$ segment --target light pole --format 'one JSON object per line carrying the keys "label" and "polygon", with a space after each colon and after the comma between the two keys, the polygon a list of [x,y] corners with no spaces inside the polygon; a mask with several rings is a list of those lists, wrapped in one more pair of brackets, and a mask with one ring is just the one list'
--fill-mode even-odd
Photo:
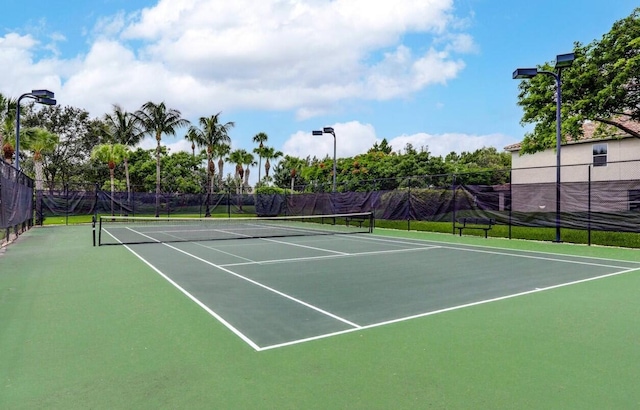
{"label": "light pole", "polygon": [[556,237],[555,242],[561,242],[560,227],[560,219],[561,203],[560,199],[561,191],[561,132],[561,100],[562,96],[561,87],[561,77],[562,69],[571,66],[575,58],[574,52],[565,54],[557,55],[555,66],[556,72],[541,70],[534,68],[518,68],[513,73],[513,79],[529,79],[539,74],[549,75],[554,78],[556,85],[556,224]]}
{"label": "light pole", "polygon": [[15,149],[15,168],[20,171],[19,155],[20,133],[20,101],[24,98],[30,98],[35,99],[37,103],[48,105],[55,105],[56,101],[54,98],[54,93],[48,90],[33,90],[29,93],[22,94],[17,100],[16,109],[16,126]]}
{"label": "light pole", "polygon": [[332,134],[334,139],[333,154],[333,179],[332,192],[336,193],[336,135],[334,129],[331,127],[324,127],[322,131],[318,130],[314,130],[311,135],[317,136],[321,136],[326,133],[328,134]]}

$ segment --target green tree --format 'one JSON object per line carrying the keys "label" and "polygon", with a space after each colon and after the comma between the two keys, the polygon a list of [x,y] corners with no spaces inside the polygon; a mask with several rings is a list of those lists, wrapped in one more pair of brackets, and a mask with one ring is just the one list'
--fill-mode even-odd
{"label": "green tree", "polygon": [[162,156],[162,179],[164,188],[166,192],[183,193],[191,194],[202,193],[207,180],[206,173],[196,165],[202,161],[202,156],[194,156],[186,152],[180,151]]}
{"label": "green tree", "polygon": [[36,190],[42,190],[44,177],[43,174],[43,167],[44,155],[53,152],[59,141],[58,136],[42,128],[30,128],[24,131],[26,137],[24,146],[32,152],[34,165],[35,177],[35,186]]}
{"label": "green tree", "polygon": [[253,154],[250,153],[245,151],[242,162],[243,165],[246,165],[246,169],[244,171],[244,187],[249,188],[249,183],[250,167],[256,165]]}
{"label": "green tree", "polygon": [[178,128],[184,127],[189,125],[189,121],[181,117],[180,111],[173,109],[168,109],[164,102],[157,104],[150,101],[142,105],[141,109],[135,113],[136,120],[144,135],[151,135],[155,137],[157,143],[156,154],[156,209],[155,216],[158,217],[160,209],[161,177],[161,142],[163,134],[171,135],[175,135]]}
{"label": "green tree", "polygon": [[122,161],[125,155],[125,152],[128,148],[121,144],[102,144],[97,146],[96,146],[92,152],[91,157],[93,159],[107,164],[109,170],[111,189],[111,214],[114,215],[114,206],[115,180],[115,169],[117,164]]}
{"label": "green tree", "polygon": [[[212,192],[215,179],[215,167],[213,159],[216,154],[219,146],[231,144],[231,140],[228,133],[231,128],[235,126],[235,122],[229,122],[222,124],[219,119],[221,112],[209,117],[200,117],[199,122],[200,128],[191,126],[188,133],[197,146],[201,147],[206,149],[207,158],[208,192]],[[219,172],[222,173],[222,168]]]}
{"label": "green tree", "polygon": [[263,146],[261,153],[263,158],[265,158],[265,179],[269,179],[269,173],[271,166],[270,160],[274,160],[279,158],[283,156],[283,154],[281,151],[277,151],[272,147]]}
{"label": "green tree", "polygon": [[240,188],[238,193],[241,193],[242,189],[244,174],[244,169],[243,167],[245,159],[248,153],[245,149],[237,149],[229,153],[229,161],[235,164],[235,169],[234,180],[239,181],[236,185]]}
{"label": "green tree", "polygon": [[6,97],[0,93],[0,148],[3,152],[2,159],[11,159],[15,150],[14,146],[15,132],[15,118],[17,101],[18,100]]}
{"label": "green tree", "polygon": [[310,158],[303,159],[289,155],[285,155],[275,167],[273,178],[275,185],[282,188],[287,188],[294,184],[303,186],[309,183],[302,175],[302,170],[309,166],[310,162]]}
{"label": "green tree", "polygon": [[88,160],[94,147],[106,141],[100,120],[90,118],[89,113],[85,110],[69,106],[56,105],[52,106],[39,106],[38,110],[26,108],[23,123],[24,128],[40,127],[45,129],[59,137],[59,141],[54,150],[43,158],[43,167],[44,177],[48,184],[50,189],[54,189],[56,184],[60,182],[65,185],[72,183],[87,183],[85,177],[89,164]]}
{"label": "green tree", "polygon": [[[143,135],[133,114],[126,111],[119,105],[114,104],[112,113],[105,115],[104,119],[106,130],[110,140],[115,143],[120,144],[126,147],[132,147],[138,144],[142,140]],[[128,155],[124,155],[123,159],[128,197],[128,201],[130,201],[131,189],[130,177],[129,172]]]}
{"label": "green tree", "polygon": [[214,154],[218,159],[218,185],[220,190],[223,185],[224,163],[228,158],[228,156],[231,151],[231,146],[228,144],[221,144],[216,146]]}
{"label": "green tree", "polygon": [[[634,137],[640,138],[640,133],[626,126],[627,121],[640,121],[640,8],[634,10],[631,15],[614,23],[612,29],[599,40],[594,41],[586,46],[576,42],[574,49],[576,58],[572,66],[562,72],[562,137],[564,141],[567,136],[578,137],[582,136],[582,124],[589,119],[612,127]],[[555,126],[555,88],[554,79],[550,76],[538,75],[529,80],[522,81],[519,86],[519,105],[523,107],[524,112],[521,123],[526,124],[534,124],[534,131],[526,134],[522,144],[521,153],[532,153],[553,147],[556,141]],[[550,64],[545,64],[540,67],[548,71],[554,70]]]}

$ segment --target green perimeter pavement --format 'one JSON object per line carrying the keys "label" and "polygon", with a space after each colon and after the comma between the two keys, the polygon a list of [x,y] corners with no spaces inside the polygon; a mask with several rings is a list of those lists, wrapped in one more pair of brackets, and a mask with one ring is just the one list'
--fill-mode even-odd
{"label": "green perimeter pavement", "polygon": [[[638,298],[640,271],[334,337],[258,353],[121,246],[91,247],[91,226],[35,227],[6,249],[0,259],[0,409],[227,408],[319,409],[336,408],[386,409],[411,408],[637,408],[640,404],[637,382],[640,375],[640,304]],[[634,250],[476,238],[462,238],[446,235],[378,230],[378,234],[574,254],[639,261],[640,253]]]}

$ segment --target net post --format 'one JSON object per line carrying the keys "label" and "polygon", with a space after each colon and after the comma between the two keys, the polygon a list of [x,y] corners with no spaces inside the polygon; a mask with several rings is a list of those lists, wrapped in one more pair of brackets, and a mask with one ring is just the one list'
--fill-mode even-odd
{"label": "net post", "polygon": [[96,219],[94,214],[92,217],[92,237],[93,245],[95,248],[96,244],[96,234],[95,230],[96,226]]}
{"label": "net post", "polygon": [[102,218],[99,218],[98,221],[99,221],[98,226],[98,246],[102,245],[101,244],[101,240],[102,226]]}

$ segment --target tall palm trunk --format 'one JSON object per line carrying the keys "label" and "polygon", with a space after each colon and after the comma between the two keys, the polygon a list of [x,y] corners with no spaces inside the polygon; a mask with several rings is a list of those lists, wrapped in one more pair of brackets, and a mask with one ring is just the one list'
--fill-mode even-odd
{"label": "tall palm trunk", "polygon": [[113,217],[114,213],[114,206],[115,184],[115,163],[111,161],[110,161],[108,165],[110,174],[111,194],[111,214]]}
{"label": "tall palm trunk", "polygon": [[157,142],[156,157],[156,198],[155,217],[159,217],[160,203],[161,176],[161,165],[160,161],[161,151],[161,135],[159,132],[156,137]]}
{"label": "tall palm trunk", "polygon": [[43,188],[43,166],[42,159],[40,158],[36,160],[35,155],[34,156],[35,178],[36,176],[35,185],[36,191],[41,191]]}
{"label": "tall palm trunk", "polygon": [[130,205],[131,201],[131,189],[129,172],[128,165],[128,161],[126,157],[125,157],[123,161],[124,163],[125,175],[127,187],[127,204]]}
{"label": "tall palm trunk", "polygon": [[219,183],[219,187],[222,187],[223,179],[223,177],[224,161],[222,157],[218,160],[218,167],[219,173],[218,177]]}
{"label": "tall palm trunk", "polygon": [[210,157],[208,160],[208,164],[207,168],[208,168],[207,172],[209,184],[209,193],[213,193],[215,184],[216,177],[215,176],[215,166],[213,161]]}

